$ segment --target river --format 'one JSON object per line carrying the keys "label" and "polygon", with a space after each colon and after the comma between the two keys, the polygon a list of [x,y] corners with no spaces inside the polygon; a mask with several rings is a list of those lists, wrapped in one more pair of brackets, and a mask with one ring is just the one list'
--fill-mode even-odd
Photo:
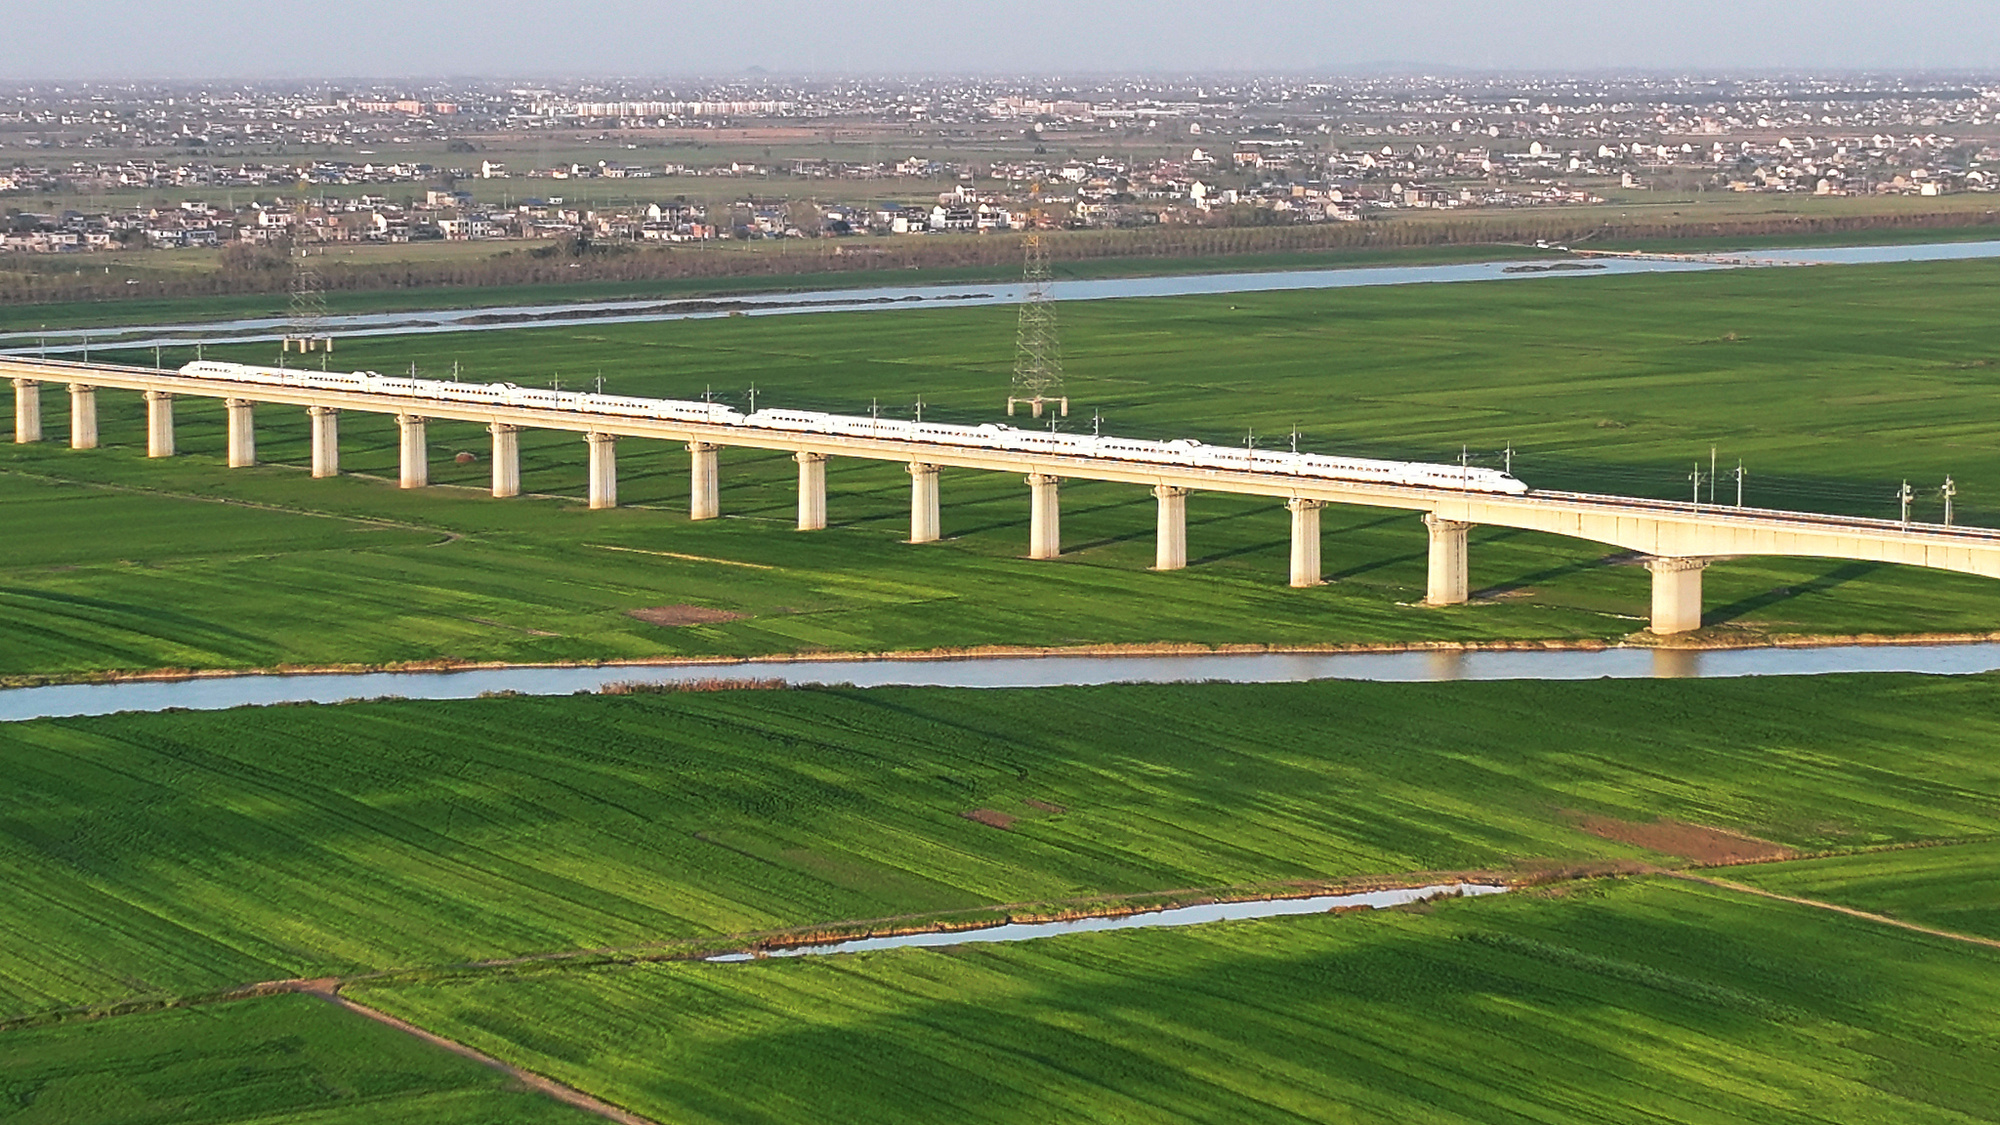
{"label": "river", "polygon": [[[718,317],[1017,304],[1022,296],[1020,284],[971,285],[854,288],[716,298],[630,300],[338,315],[325,318],[324,329],[337,335],[406,335],[516,328],[541,323],[642,323]],[[1599,268],[1521,270],[1525,266],[1551,266],[1551,259],[1461,264],[1247,272],[1058,281],[1050,290],[1055,300],[1072,301],[1482,281],[1581,278],[1744,268],[1737,255],[1717,254],[1710,260],[1597,259],[1585,264]],[[198,340],[207,344],[270,342],[281,338],[287,318],[266,317],[203,322],[60,331],[0,333],[0,350],[24,354],[78,355],[91,348],[188,347]],[[2000,241],[1751,251],[1757,261],[1785,265],[1843,265],[1976,259],[2000,256]]]}
{"label": "river", "polygon": [[1388,652],[1028,656],[921,659],[766,660],[700,664],[570,667],[518,666],[457,671],[227,675],[175,680],[41,686],[0,690],[0,721],[109,714],[122,711],[205,710],[287,703],[333,703],[366,698],[465,699],[499,691],[548,697],[594,691],[620,682],[753,681],[886,687],[1028,688],[1129,683],[1229,682],[1266,683],[1335,679],[1392,682],[1534,679],[1729,678],[1742,676],[1885,672],[1961,675],[2000,670],[2000,643],[1802,647],[1708,650],[1613,648],[1599,650],[1485,651],[1435,650]]}
{"label": "river", "polygon": [[1117,916],[1081,918],[1041,923],[1008,923],[972,929],[918,932],[769,949],[754,953],[732,953],[706,957],[709,962],[747,962],[766,957],[810,956],[873,951],[909,947],[940,947],[967,944],[1017,942],[1040,938],[1107,931],[1198,925],[1216,922],[1328,913],[1335,910],[1380,909],[1444,897],[1473,897],[1507,892],[1503,885],[1456,883],[1344,894],[1212,903]]}

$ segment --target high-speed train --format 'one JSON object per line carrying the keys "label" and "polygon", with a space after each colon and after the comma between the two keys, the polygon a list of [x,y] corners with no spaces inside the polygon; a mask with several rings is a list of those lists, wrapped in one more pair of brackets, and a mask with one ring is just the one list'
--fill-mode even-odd
{"label": "high-speed train", "polygon": [[541,408],[604,415],[992,449],[1374,483],[1521,495],[1529,488],[1513,476],[1490,468],[1343,457],[1273,450],[1212,446],[1190,440],[1158,441],[1024,429],[998,424],[968,426],[769,408],[747,415],[728,405],[709,402],[640,398],[520,387],[509,383],[462,383],[358,372],[326,372],[263,367],[201,360],[182,367],[179,373],[194,378],[303,388],[377,393],[458,403]]}

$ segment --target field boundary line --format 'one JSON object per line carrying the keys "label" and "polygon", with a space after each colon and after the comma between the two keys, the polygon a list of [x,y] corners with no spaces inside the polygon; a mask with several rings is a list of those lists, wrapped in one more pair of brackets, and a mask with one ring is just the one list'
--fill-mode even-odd
{"label": "field boundary line", "polygon": [[1951,931],[1835,903],[1789,895],[1728,880],[1679,871],[1664,870],[1660,873],[1673,878],[1715,888],[1828,911],[1879,924],[1891,926],[1922,934],[2000,950],[2000,939]]}
{"label": "field boundary line", "polygon": [[776,570],[781,568],[771,565],[688,554],[608,545],[583,543],[587,548],[618,552],[633,553],[670,558],[679,560],[709,563],[762,570]]}
{"label": "field boundary line", "polygon": [[512,1065],[465,1044],[431,1032],[390,1014],[347,998],[331,988],[307,987],[298,991],[318,997],[356,1014],[397,1030],[429,1044],[499,1071],[528,1087],[564,1103],[624,1125],[660,1125],[656,1121],[636,1114],[546,1076]]}

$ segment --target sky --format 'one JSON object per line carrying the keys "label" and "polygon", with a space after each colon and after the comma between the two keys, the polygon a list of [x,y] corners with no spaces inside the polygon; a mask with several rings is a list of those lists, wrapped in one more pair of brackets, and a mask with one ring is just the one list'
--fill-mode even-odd
{"label": "sky", "polygon": [[345,78],[444,76],[732,76],[752,67],[787,75],[1323,73],[1452,68],[1482,71],[2000,70],[2000,3],[1995,0],[1471,0],[1093,0],[1029,0],[973,5],[923,0],[866,0],[842,5],[816,0],[599,0],[587,5],[551,0],[203,0],[195,4],[102,0],[83,6],[0,0],[0,79]]}

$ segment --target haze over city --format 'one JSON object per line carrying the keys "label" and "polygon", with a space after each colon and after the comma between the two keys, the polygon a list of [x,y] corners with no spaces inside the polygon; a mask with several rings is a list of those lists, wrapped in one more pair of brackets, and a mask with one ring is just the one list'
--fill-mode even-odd
{"label": "haze over city", "polygon": [[9,14],[8,38],[17,46],[0,59],[0,78],[46,80],[257,77],[366,77],[455,74],[519,75],[724,74],[755,67],[786,74],[1313,72],[1460,68],[1473,70],[1960,69],[1984,67],[2000,56],[2000,11],[1981,0],[1946,0],[1917,7],[1848,0],[1688,0],[1667,4],[1562,0],[1525,7],[1461,0],[1415,5],[1368,5],[1312,0],[1278,9],[1124,0],[1081,5],[1029,0],[971,13],[905,0],[832,8],[799,0],[748,0],[713,11],[627,0],[558,7],[512,0],[405,5],[382,0],[357,0],[334,11],[292,0],[220,0],[193,11],[123,0],[99,7],[86,24],[58,5],[23,6]]}

